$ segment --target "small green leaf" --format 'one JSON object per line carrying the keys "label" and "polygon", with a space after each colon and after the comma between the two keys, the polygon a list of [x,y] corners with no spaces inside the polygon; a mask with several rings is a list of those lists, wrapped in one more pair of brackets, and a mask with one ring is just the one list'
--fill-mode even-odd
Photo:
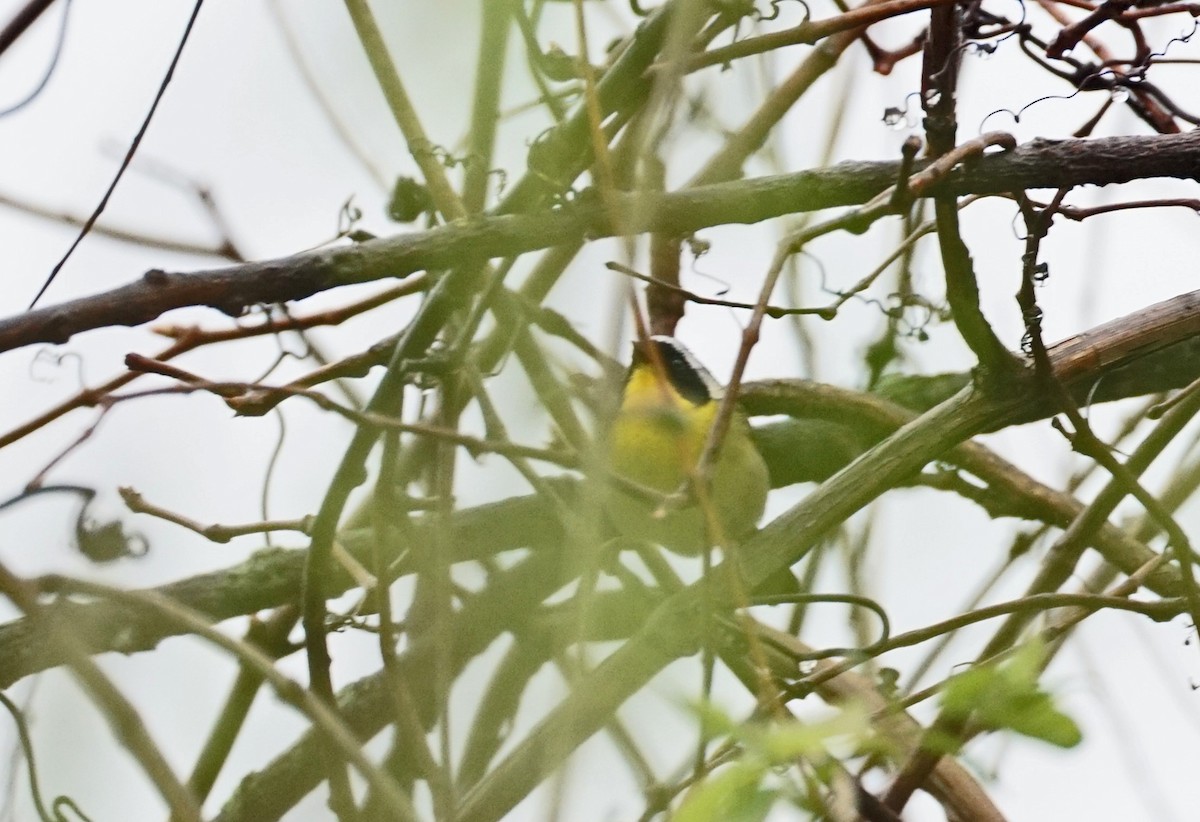
{"label": "small green leaf", "polygon": [[672,822],[761,822],[765,818],[776,798],[776,792],[763,789],[760,785],[765,768],[762,763],[744,759],[714,775],[692,790],[676,813],[672,815]]}
{"label": "small green leaf", "polygon": [[850,738],[858,742],[867,738],[870,733],[869,718],[865,710],[860,707],[852,705],[823,721],[812,723],[790,722],[775,724],[761,730],[757,740],[745,739],[746,747],[761,751],[763,756],[771,763],[788,763],[798,758],[821,759],[827,755],[827,743],[832,738]]}
{"label": "small green leaf", "polygon": [[708,740],[732,736],[737,732],[739,727],[732,717],[718,706],[710,702],[700,701],[689,703],[687,707],[695,713],[701,724],[701,732],[704,738]]}
{"label": "small green leaf", "polygon": [[1023,646],[1004,665],[978,667],[952,679],[943,693],[942,704],[948,715],[961,718],[970,718],[989,729],[1008,730],[1061,747],[1072,747],[1081,741],[1083,735],[1075,721],[1059,710],[1049,694],[1039,688],[1037,679],[1045,653],[1044,644],[1036,640]]}

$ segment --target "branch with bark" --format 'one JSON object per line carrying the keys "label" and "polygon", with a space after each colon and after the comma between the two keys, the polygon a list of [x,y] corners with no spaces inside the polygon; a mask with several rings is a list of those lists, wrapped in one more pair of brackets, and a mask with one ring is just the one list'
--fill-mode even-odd
{"label": "branch with bark", "polygon": [[[38,343],[64,343],[77,333],[110,326],[131,326],[148,322],[173,309],[204,305],[236,317],[255,305],[299,300],[340,286],[406,276],[417,271],[436,271],[615,234],[602,204],[585,202],[534,214],[488,216],[463,220],[433,229],[277,259],[190,273],[148,272],[139,280],[110,291],[0,320],[0,352]],[[681,236],[718,225],[754,223],[781,216],[865,203],[894,184],[902,163],[896,162],[848,162],[827,168],[703,186],[667,194],[617,194],[617,205],[624,215],[621,231]],[[1017,189],[1109,185],[1154,178],[1196,179],[1200,162],[1200,132],[1176,135],[1065,140],[1036,140],[1010,151],[993,153],[954,170],[943,183],[921,192],[929,196],[999,195]],[[920,173],[927,163],[917,162],[913,170]]]}

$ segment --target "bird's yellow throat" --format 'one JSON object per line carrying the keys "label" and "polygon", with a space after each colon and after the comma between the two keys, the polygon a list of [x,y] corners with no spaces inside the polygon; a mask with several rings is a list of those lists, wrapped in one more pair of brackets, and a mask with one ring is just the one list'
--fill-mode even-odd
{"label": "bird's yellow throat", "polygon": [[704,447],[717,410],[717,404],[711,400],[698,406],[685,399],[671,384],[659,379],[653,368],[636,368],[630,375],[624,391],[622,406],[610,432],[610,452],[613,456],[612,467],[617,473],[643,485],[667,493],[675,491],[696,466]]}

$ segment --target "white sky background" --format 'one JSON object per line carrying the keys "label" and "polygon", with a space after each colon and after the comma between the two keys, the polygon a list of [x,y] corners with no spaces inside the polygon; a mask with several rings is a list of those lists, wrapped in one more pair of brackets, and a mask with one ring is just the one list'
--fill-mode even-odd
{"label": "white sky background", "polygon": [[[208,185],[237,242],[251,259],[282,256],[326,242],[336,231],[339,208],[352,195],[365,214],[362,227],[385,235],[402,229],[384,218],[385,191],[344,147],[301,82],[267,3],[209,0],[138,157],[105,213],[106,224],[206,242],[217,234],[190,194],[146,173],[152,160]],[[1086,733],[1083,747],[1066,753],[1024,740],[995,740],[971,747],[971,761],[999,775],[992,794],[1013,820],[1189,818],[1200,797],[1193,764],[1200,731],[1190,680],[1200,681],[1200,666],[1182,621],[1162,626],[1119,613],[1094,618],[1046,679]],[[158,87],[192,6],[191,2],[73,2],[65,50],[45,92],[27,108],[0,121],[0,193],[83,216],[97,203]],[[132,485],[154,502],[205,522],[237,523],[258,520],[264,467],[279,434],[276,418],[236,419],[217,400],[196,396],[125,403],[48,478],[100,488],[100,513],[121,514],[116,486]],[[1042,250],[1052,275],[1041,291],[1047,339],[1055,340],[1194,287],[1195,214],[1158,209],[1056,226]],[[1012,523],[994,521],[948,495],[925,491],[889,495],[881,504],[868,582],[900,632],[947,617],[1003,558]],[[29,700],[47,795],[70,794],[95,820],[160,818],[160,801],[67,676],[54,671],[12,689],[17,700]],[[70,547],[75,501],[45,498],[0,513],[0,558],[21,573],[62,571],[132,586],[153,585],[232,564],[262,544],[248,537],[220,547],[163,522],[125,515],[154,545],[147,559],[91,566]],[[477,2],[377,4],[396,60],[434,143],[456,147],[465,131],[478,35]],[[137,704],[150,731],[185,775],[231,682],[233,665],[192,640],[176,639],[147,655],[103,658],[105,669]],[[858,46],[789,116],[775,145],[779,166],[755,160],[750,175],[809,167],[819,161],[826,113],[856,71],[838,159],[891,159],[918,123],[897,132],[881,123],[882,112],[917,88],[919,60],[904,61],[887,79],[872,75]],[[346,125],[385,175],[416,172],[374,82],[341,4],[287,0],[281,6],[315,74]],[[288,404],[286,443],[271,488],[271,515],[282,519],[314,512],[351,431],[303,405]],[[1022,330],[1015,303],[1022,247],[1008,226],[1014,207],[995,200],[965,212],[964,235],[973,252],[987,313],[1006,344],[1017,346]],[[43,300],[43,306],[125,284],[151,267],[185,271],[217,266],[219,261],[139,248],[94,235],[84,242]],[[0,247],[5,248],[0,316],[22,311],[74,236],[73,230],[0,207]],[[1033,71],[1010,40],[989,61],[968,56],[964,67],[959,136],[973,136],[989,112],[1070,89]],[[56,367],[31,348],[0,354],[0,429],[7,430],[79,389],[75,360]],[[627,772],[606,745],[594,740],[582,750],[567,791],[572,819],[627,819],[641,808]],[[779,226],[771,225],[702,231],[713,250],[694,267],[729,284],[728,298],[753,300]],[[607,259],[623,259],[619,245],[605,242],[582,254],[550,299],[598,343],[612,339],[614,299],[596,299]],[[881,328],[878,308],[852,301],[834,323],[812,323],[820,378],[856,388],[861,351]],[[215,792],[214,811],[244,773],[287,746],[303,725],[269,696],[262,696]],[[14,495],[96,417],[83,410],[0,452],[0,499]],[[700,73],[690,88],[709,92],[724,127],[738,127],[757,98],[760,71],[788,72],[806,49],[792,48],[766,63]],[[78,353],[88,385],[117,373],[126,352],[154,353],[166,343],[143,328],[90,331],[51,353]],[[1062,438],[1043,423],[988,438],[988,443],[1037,477],[1059,485],[1075,462]],[[46,68],[63,9],[60,3],[0,61],[0,109],[25,95]],[[721,379],[729,373],[743,316],[721,308],[691,308],[678,333]],[[848,285],[874,266],[897,236],[890,222],[861,238],[832,236],[811,247],[831,284]],[[1040,103],[1015,122],[1002,114],[988,119],[984,130],[1009,129],[1021,139],[1068,136],[1100,102],[1093,96]],[[278,349],[266,338],[196,352],[179,364],[214,379],[246,379],[267,368]],[[667,741],[687,727],[662,704],[696,682],[693,666],[679,665],[624,710]],[[403,302],[313,337],[336,356],[354,353],[401,327],[412,307]],[[793,333],[775,321],[751,360],[749,378],[803,376]],[[512,370],[499,378],[514,440],[544,443],[548,431]],[[934,328],[930,344],[908,346],[911,371],[962,370],[971,362],[950,328]],[[463,460],[462,505],[523,491],[495,460],[475,467]],[[373,638],[338,637],[340,685],[376,667]],[[1073,204],[1138,196],[1196,196],[1195,185],[1151,183],[1071,195]],[[502,126],[496,165],[521,176],[529,115]],[[672,181],[687,179],[717,143],[710,134],[672,155]],[[845,614],[831,609],[815,617],[805,638],[812,643],[846,642]],[[508,107],[531,97],[515,34],[510,46]],[[592,25],[619,33],[626,6],[589,3]],[[939,261],[926,244],[916,266],[925,293],[939,294]],[[1098,134],[1149,132],[1120,106],[1104,119]],[[172,314],[167,321],[222,326],[229,321],[211,310]],[[945,659],[964,662],[990,627],[965,634]],[[326,819],[322,797],[313,795],[289,819]],[[917,17],[879,35],[885,45],[907,42]],[[1031,570],[1028,561],[1011,572],[1004,597],[1019,594]],[[820,302],[817,271],[806,263],[802,293]],[[777,493],[775,513],[808,491],[802,487]],[[347,302],[345,291],[312,299],[304,308]],[[514,818],[544,819],[544,807],[532,800]],[[914,802],[912,819],[938,819],[928,802]],[[643,740],[665,770],[669,745]],[[22,781],[14,819],[31,818]],[[0,720],[0,752],[15,743],[10,725]],[[292,361],[272,378],[281,381],[309,367]],[[1181,83],[1180,103],[1200,108],[1196,92]],[[684,284],[709,294],[719,286],[693,276]],[[1102,434],[1120,417],[1106,410],[1096,414]],[[920,655],[898,653],[883,661],[902,668]],[[302,679],[304,662],[297,654],[282,667]],[[24,3],[0,0],[0,22]],[[1197,524],[1193,505],[1180,516],[1189,531]],[[1197,56],[1195,46],[1179,45],[1172,56]],[[574,37],[564,24],[560,41],[571,52]],[[557,681],[547,676],[538,686],[556,694]],[[1174,16],[1157,32],[1180,33]],[[816,17],[832,14],[831,4],[816,3]]]}

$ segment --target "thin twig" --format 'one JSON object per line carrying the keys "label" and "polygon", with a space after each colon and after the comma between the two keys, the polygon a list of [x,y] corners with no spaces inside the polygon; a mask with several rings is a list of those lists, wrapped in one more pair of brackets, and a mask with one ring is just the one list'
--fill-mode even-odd
{"label": "thin twig", "polygon": [[136,759],[159,792],[178,822],[201,822],[200,809],[194,798],[173,772],[160,749],[150,736],[143,721],[134,707],[91,658],[70,627],[61,623],[52,609],[38,602],[38,587],[18,577],[0,563],[0,589],[32,622],[42,640],[58,646],[75,676],[108,721],[116,737]]}
{"label": "thin twig", "polygon": [[[207,245],[163,235],[158,235],[94,223],[91,230],[95,234],[123,242],[169,252],[201,256],[209,256],[223,258],[233,262],[244,261],[236,252],[225,244]],[[0,205],[40,218],[65,225],[82,228],[87,224],[88,219],[30,202],[11,195],[0,193]]]}
{"label": "thin twig", "polygon": [[[376,294],[345,306],[300,317],[287,316],[280,319],[270,315],[260,324],[222,329],[204,329],[193,326],[160,326],[151,330],[176,341],[149,359],[159,362],[166,362],[203,345],[250,338],[290,330],[302,330],[323,325],[336,325],[351,317],[385,304],[400,297],[426,289],[429,284],[429,277],[422,275]],[[141,376],[142,372],[127,371],[92,389],[85,389],[51,408],[32,420],[0,436],[0,449],[19,440],[70,412],[79,408],[95,406],[101,398],[111,394]]]}
{"label": "thin twig", "polygon": [[[244,724],[264,678],[248,664],[242,661],[228,696],[190,775],[187,784],[201,805],[208,796]],[[297,610],[291,605],[277,609],[265,622],[253,616],[243,641],[260,649],[271,658],[281,658],[296,649],[286,638],[297,620]]]}
{"label": "thin twig", "polygon": [[145,501],[141,494],[129,487],[121,487],[117,491],[130,511],[156,517],[178,525],[194,532],[213,542],[225,544],[237,536],[270,532],[285,531],[307,534],[311,527],[312,517],[308,516],[293,520],[257,522],[239,526],[214,525],[206,525]]}
{"label": "thin twig", "polygon": [[0,32],[0,55],[7,51],[10,46],[17,41],[34,22],[53,4],[54,0],[28,0]]}
{"label": "thin twig", "polygon": [[172,78],[204,1],[197,0],[192,12],[187,22],[173,57],[155,95],[154,99],[138,131],[134,137],[111,183],[93,212],[85,223],[74,241],[50,273],[31,302],[28,310],[32,310],[103,212],[116,187],[123,176],[139,147],[143,138]]}
{"label": "thin twig", "polygon": [[270,657],[256,647],[236,639],[214,629],[203,615],[150,591],[128,591],[106,585],[56,575],[42,578],[37,585],[46,592],[83,594],[123,603],[128,606],[152,612],[159,618],[169,620],[216,645],[250,667],[268,682],[279,697],[305,716],[313,725],[321,730],[387,803],[392,819],[416,822],[419,818],[409,799],[387,775],[381,772],[362,750],[360,741],[331,708],[305,688],[279,671]]}
{"label": "thin twig", "polygon": [[730,45],[706,51],[688,60],[687,71],[695,71],[711,65],[727,65],[736,59],[773,51],[788,46],[815,43],[832,35],[855,29],[861,29],[884,20],[946,4],[952,0],[885,0],[885,2],[868,3],[840,15],[816,21],[807,20],[791,28],[738,41]]}
{"label": "thin twig", "polygon": [[[741,309],[753,309],[755,304],[706,297],[681,287],[641,273],[630,267],[614,261],[610,261],[604,265],[608,269],[647,283],[679,294],[688,301],[703,305],[710,305]],[[789,308],[777,306],[765,306],[764,313],[771,318],[799,315],[824,315],[828,310],[824,308]]]}
{"label": "thin twig", "polygon": [[339,404],[320,392],[286,386],[264,386],[258,383],[216,382],[189,375],[191,379],[182,385],[143,390],[110,396],[97,400],[97,404],[105,407],[146,397],[170,395],[185,395],[197,392],[208,392],[220,397],[254,391],[276,392],[286,396],[302,397],[311,401],[323,410],[330,411],[362,428],[381,430],[391,430],[424,436],[462,446],[475,456],[481,453],[497,453],[512,457],[532,458],[568,467],[578,467],[579,458],[570,452],[556,451],[508,442],[492,442],[434,425],[411,423],[368,410],[361,412]]}
{"label": "thin twig", "polygon": [[446,220],[454,220],[466,216],[466,211],[458,195],[450,184],[432,143],[427,136],[388,49],[382,33],[366,0],[345,0],[346,6],[380,88],[387,100],[390,110],[406,141],[410,152],[422,173],[435,205]]}

